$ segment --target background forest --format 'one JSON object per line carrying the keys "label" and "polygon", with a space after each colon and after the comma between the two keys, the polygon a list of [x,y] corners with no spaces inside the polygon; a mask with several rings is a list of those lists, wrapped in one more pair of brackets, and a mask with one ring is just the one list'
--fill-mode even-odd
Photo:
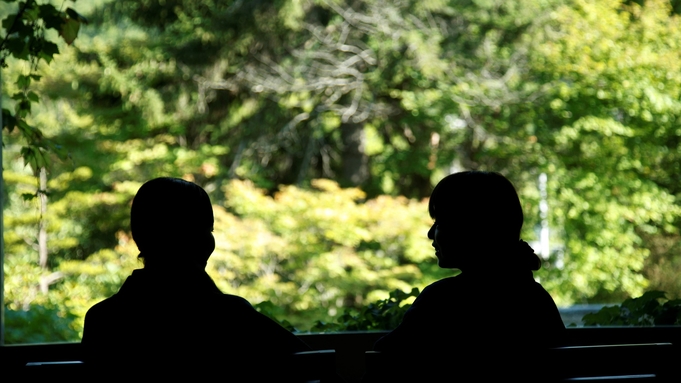
{"label": "background forest", "polygon": [[[53,62],[34,65],[9,58],[2,79],[3,109],[19,110],[23,96],[36,102],[26,120],[43,134],[36,139],[4,119],[5,342],[79,341],[84,313],[93,304],[115,292],[132,269],[142,267],[129,232],[129,203],[142,182],[158,176],[177,176],[197,183],[208,191],[214,204],[217,247],[207,270],[224,292],[241,295],[278,317],[303,330],[388,296],[390,291],[422,287],[454,272],[438,269],[428,238],[427,198],[435,182],[450,172],[475,169],[499,171],[513,181],[520,193],[526,217],[523,237],[540,244],[540,231],[550,228],[550,237],[542,242],[543,269],[535,274],[560,305],[618,302],[656,288],[681,298],[680,224],[681,220],[681,50],[681,1],[559,0],[136,0],[64,2],[89,19],[70,47],[63,39]],[[25,3],[9,3],[0,8],[5,16]],[[18,76],[41,76],[38,81],[16,82]],[[190,315],[194,307],[177,307]]]}

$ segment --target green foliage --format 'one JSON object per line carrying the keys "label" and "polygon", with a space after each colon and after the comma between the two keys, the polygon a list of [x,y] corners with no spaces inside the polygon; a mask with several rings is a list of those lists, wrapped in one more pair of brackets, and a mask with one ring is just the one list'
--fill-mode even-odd
{"label": "green foliage", "polygon": [[284,187],[272,197],[248,182],[233,181],[225,186],[227,210],[214,207],[216,251],[209,261],[208,271],[223,291],[243,296],[254,302],[268,300],[281,309],[279,318],[288,320],[297,328],[310,328],[314,319],[327,320],[336,316],[346,308],[362,308],[365,302],[388,296],[389,292],[395,289],[407,290],[416,285],[423,287],[434,280],[432,275],[424,275],[421,269],[423,264],[434,263],[426,236],[428,222],[423,213],[426,209],[425,203],[399,198],[383,197],[365,202],[363,192],[356,188],[343,189],[330,180],[313,180],[311,191],[291,186]]}
{"label": "green foliage", "polygon": [[[8,12],[2,22],[4,36],[0,44],[0,68],[8,68],[8,57],[29,63],[28,74],[23,71],[17,75],[15,84],[17,91],[10,96],[14,102],[14,112],[7,108],[2,107],[2,130],[6,130],[10,133],[16,128],[25,141],[25,145],[21,150],[22,157],[36,172],[41,168],[48,166],[50,154],[65,155],[63,148],[45,137],[42,129],[29,124],[26,118],[31,113],[32,105],[39,103],[40,97],[31,88],[31,84],[40,80],[42,76],[38,74],[40,61],[51,64],[55,55],[59,53],[59,48],[53,39],[49,37],[48,30],[55,30],[69,46],[76,38],[81,24],[87,24],[87,19],[69,7],[63,11],[48,3],[42,4],[33,0],[18,1],[15,8]],[[4,3],[14,3],[14,1],[5,0]],[[8,7],[4,7],[3,11],[7,11]]]}
{"label": "green foliage", "polygon": [[681,56],[678,43],[681,33],[678,16],[670,16],[668,3],[663,1],[647,1],[644,6],[624,5],[617,1],[597,2],[578,1],[558,8],[550,16],[544,28],[533,31],[534,46],[531,57],[537,78],[550,84],[535,128],[537,143],[545,154],[545,165],[549,178],[549,203],[553,209],[552,226],[562,229],[564,250],[554,255],[564,266],[548,271],[548,288],[562,300],[577,300],[599,295],[604,291],[632,296],[640,295],[648,284],[642,272],[650,250],[643,243],[645,237],[662,237],[677,231],[679,212],[678,202],[679,190],[675,187],[676,169],[661,164],[677,162],[676,154],[679,143],[675,132],[681,106],[678,101],[681,90],[677,67]]}
{"label": "green foliage", "polygon": [[350,310],[342,314],[331,323],[326,323],[319,321],[312,327],[311,332],[318,332],[363,331],[380,330],[391,330],[396,328],[401,322],[404,315],[413,301],[419,294],[419,288],[413,288],[408,294],[400,290],[395,290],[391,292],[389,298],[373,302],[358,310]]}
{"label": "green foliage", "polygon": [[8,331],[5,338],[6,344],[31,343],[70,342],[79,341],[78,333],[74,331],[73,324],[76,320],[75,315],[64,311],[58,307],[52,306],[32,305],[25,309],[15,311],[5,306],[5,327],[13,330]]}
{"label": "green foliage", "polygon": [[583,317],[584,326],[646,326],[681,325],[681,300],[666,300],[666,293],[659,291],[649,291],[637,298],[628,298],[620,306],[613,306],[603,307],[599,312],[587,314]]}

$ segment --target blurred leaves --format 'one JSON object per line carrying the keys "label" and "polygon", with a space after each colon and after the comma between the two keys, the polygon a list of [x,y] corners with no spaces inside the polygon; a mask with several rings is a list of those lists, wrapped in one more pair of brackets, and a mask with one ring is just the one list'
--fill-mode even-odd
{"label": "blurred leaves", "polygon": [[650,326],[681,325],[681,300],[667,300],[665,292],[652,290],[645,293],[641,296],[637,298],[628,298],[621,305],[604,307],[599,312],[587,314],[583,318],[583,323],[587,326]]}
{"label": "blurred leaves", "polygon": [[350,310],[342,314],[333,323],[325,323],[319,320],[311,329],[312,332],[366,331],[377,330],[391,330],[396,328],[401,322],[404,315],[411,305],[413,301],[419,294],[419,288],[413,288],[408,294],[400,290],[395,290],[390,292],[389,298],[372,302],[358,310]]}
{"label": "blurred leaves", "polygon": [[4,4],[0,12],[5,17],[2,21],[3,37],[0,43],[0,68],[7,68],[11,59],[27,63],[28,70],[22,70],[16,77],[15,84],[19,91],[13,94],[14,110],[3,108],[2,129],[11,133],[17,127],[25,145],[20,151],[25,163],[31,166],[36,175],[41,168],[50,166],[50,155],[55,154],[63,159],[65,154],[61,147],[45,137],[40,128],[30,125],[27,117],[31,114],[32,104],[40,103],[40,96],[30,89],[31,83],[39,81],[41,77],[38,73],[41,61],[47,64],[52,63],[54,56],[61,51],[47,30],[54,28],[69,46],[76,39],[81,24],[87,23],[87,19],[80,15],[72,7],[62,11],[49,4],[42,4],[33,0],[27,0],[13,5]]}
{"label": "blurred leaves", "polygon": [[[223,291],[243,296],[255,303],[267,299],[280,308],[280,318],[286,319],[298,328],[310,328],[312,319],[333,318],[347,308],[360,308],[367,302],[389,294],[394,289],[408,290],[414,285],[424,286],[434,278],[423,275],[419,265],[432,254],[423,255],[422,251],[428,251],[429,242],[425,235],[428,223],[422,212],[426,210],[425,203],[390,197],[364,201],[364,193],[354,188],[343,189],[331,180],[313,180],[314,189],[306,190],[291,186],[283,187],[274,196],[269,196],[249,182],[233,181],[225,187],[227,210],[214,207],[216,251],[209,261],[208,271]],[[395,220],[398,215],[402,221]]]}
{"label": "blurred leaves", "polygon": [[13,330],[6,332],[5,339],[6,344],[29,343],[40,343],[78,341],[77,334],[74,330],[73,323],[76,319],[75,315],[67,312],[65,313],[61,308],[53,306],[32,305],[25,310],[15,310],[5,307],[5,327]]}

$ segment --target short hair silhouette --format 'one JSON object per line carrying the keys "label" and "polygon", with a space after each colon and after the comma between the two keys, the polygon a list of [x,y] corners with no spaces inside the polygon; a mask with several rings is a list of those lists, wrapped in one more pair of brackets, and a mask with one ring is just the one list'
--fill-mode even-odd
{"label": "short hair silhouette", "polygon": [[429,213],[432,218],[446,220],[457,218],[465,218],[467,227],[471,234],[497,238],[509,241],[518,241],[524,218],[520,201],[517,193],[512,183],[500,173],[480,171],[466,171],[448,175],[437,184],[432,193],[429,202]]}
{"label": "short hair silhouette", "polygon": [[[286,363],[294,352],[310,350],[308,346],[290,332],[254,309],[248,301],[238,296],[222,293],[205,270],[207,261],[216,247],[212,233],[214,218],[209,196],[200,186],[181,179],[164,177],[151,180],[142,185],[131,204],[131,230],[140,252],[138,257],[144,260],[144,269],[133,270],[116,294],[90,307],[85,318],[82,342],[87,350],[85,357],[86,364],[93,366],[93,373],[111,380],[113,376],[121,379],[142,376],[156,379],[174,376],[180,372],[193,374],[193,379],[220,374],[229,380],[244,372],[252,373],[255,381],[273,381],[272,376],[290,376]],[[269,368],[259,368],[266,363]]]}
{"label": "short hair silhouette", "polygon": [[145,265],[151,262],[160,263],[182,261],[174,258],[179,255],[193,257],[192,262],[204,264],[214,249],[212,238],[214,219],[210,198],[203,188],[193,183],[177,178],[161,177],[149,181],[142,185],[132,202],[130,222],[132,235],[141,253],[139,257],[145,261]]}

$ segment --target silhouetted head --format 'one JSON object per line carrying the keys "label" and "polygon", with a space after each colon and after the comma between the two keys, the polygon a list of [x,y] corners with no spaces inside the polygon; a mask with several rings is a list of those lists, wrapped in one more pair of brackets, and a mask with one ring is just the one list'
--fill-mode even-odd
{"label": "silhouetted head", "polygon": [[214,220],[211,202],[206,192],[198,185],[181,179],[164,177],[151,180],[142,185],[133,200],[131,210],[131,231],[146,267],[178,267],[184,265],[196,265],[204,267],[216,245],[212,234]]}
{"label": "silhouetted head", "polygon": [[520,233],[524,218],[519,198],[514,187],[508,179],[496,172],[468,171],[449,175],[439,182],[431,194],[429,205],[429,212],[435,222],[427,234],[433,241],[440,267],[466,269],[482,266],[488,267],[495,262],[505,263],[506,259],[493,258],[508,256],[509,248],[515,250],[520,242]]}

